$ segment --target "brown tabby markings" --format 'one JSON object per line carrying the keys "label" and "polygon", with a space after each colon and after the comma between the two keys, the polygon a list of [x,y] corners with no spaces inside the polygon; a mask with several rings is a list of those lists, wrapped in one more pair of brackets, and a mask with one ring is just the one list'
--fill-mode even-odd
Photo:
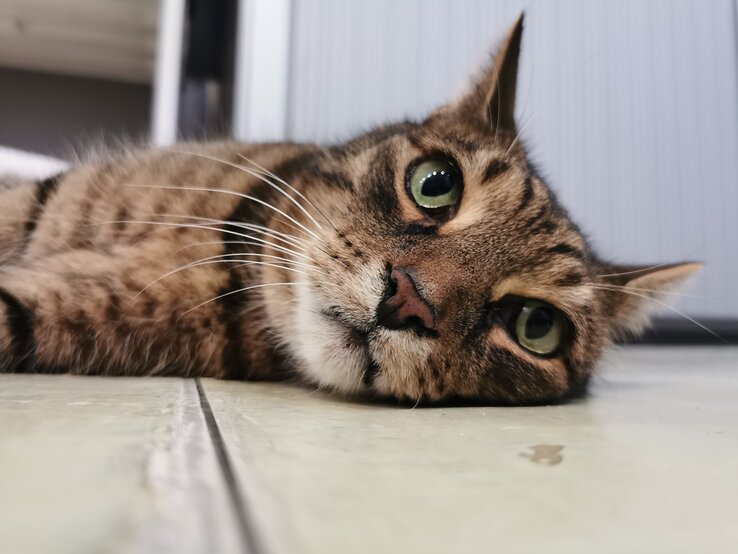
{"label": "brown tabby markings", "polygon": [[[414,401],[456,398],[510,403],[551,401],[583,392],[597,358],[614,337],[643,325],[643,300],[695,271],[695,264],[625,269],[600,262],[526,157],[513,122],[515,86],[523,19],[515,24],[490,68],[464,97],[435,111],[424,123],[393,123],[334,148],[292,144],[246,145],[229,142],[181,145],[174,151],[136,150],[103,162],[87,164],[37,184],[0,189],[0,370],[275,379],[290,375],[345,393],[364,393]],[[490,308],[513,296],[549,302],[571,321],[571,335],[557,354],[543,358],[523,348],[505,326],[489,318]],[[406,191],[406,168],[429,156],[451,159],[463,176],[463,194],[450,219],[441,222],[419,208]],[[377,305],[391,293],[390,273],[395,267],[407,272],[432,315],[433,329],[389,329],[378,320]]]}

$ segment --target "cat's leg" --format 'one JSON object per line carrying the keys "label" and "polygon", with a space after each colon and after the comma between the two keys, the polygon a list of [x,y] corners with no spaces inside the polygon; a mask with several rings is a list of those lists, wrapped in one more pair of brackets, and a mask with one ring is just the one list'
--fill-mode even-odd
{"label": "cat's leg", "polygon": [[220,354],[225,345],[216,301],[188,313],[204,297],[214,297],[219,283],[218,276],[201,276],[205,287],[195,291],[197,280],[188,281],[189,290],[181,286],[158,286],[142,292],[146,284],[162,273],[161,269],[145,267],[142,260],[127,260],[89,251],[73,251],[54,256],[37,263],[35,267],[0,266],[0,371],[89,373],[113,375],[138,375],[223,376]]}

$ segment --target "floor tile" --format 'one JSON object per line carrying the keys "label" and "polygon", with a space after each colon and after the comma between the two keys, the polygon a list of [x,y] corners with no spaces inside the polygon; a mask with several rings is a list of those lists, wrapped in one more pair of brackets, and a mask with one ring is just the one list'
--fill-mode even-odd
{"label": "floor tile", "polygon": [[111,379],[64,376],[0,375],[0,552],[7,554],[133,552],[242,552],[240,537],[212,444],[201,413],[195,382],[175,379]]}
{"label": "floor tile", "polygon": [[592,395],[586,400],[560,406],[525,408],[476,407],[412,409],[349,402],[291,385],[206,381],[202,382],[225,442],[248,515],[262,548],[275,552],[588,552],[728,552],[738,543],[738,350],[734,348],[638,348],[610,355],[594,382]]}

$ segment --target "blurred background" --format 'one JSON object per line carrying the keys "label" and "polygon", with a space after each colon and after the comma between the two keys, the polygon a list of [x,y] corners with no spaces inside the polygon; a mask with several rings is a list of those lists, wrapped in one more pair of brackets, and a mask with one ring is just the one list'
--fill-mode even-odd
{"label": "blurred background", "polygon": [[[126,137],[163,146],[180,139],[232,136],[245,141],[282,140],[336,142],[390,119],[419,118],[460,91],[523,8],[526,12],[517,109],[522,136],[535,162],[600,253],[617,261],[647,263],[687,260],[705,261],[707,267],[673,305],[731,339],[738,331],[738,0],[221,0],[0,0],[0,146],[67,159],[85,149]],[[696,326],[666,310],[659,324],[661,340],[715,340]]]}

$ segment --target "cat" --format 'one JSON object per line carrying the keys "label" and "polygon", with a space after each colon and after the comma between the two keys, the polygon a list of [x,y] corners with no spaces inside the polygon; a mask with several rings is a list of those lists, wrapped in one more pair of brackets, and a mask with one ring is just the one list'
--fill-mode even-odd
{"label": "cat", "polygon": [[290,376],[345,395],[429,402],[455,400],[520,404],[554,402],[583,394],[598,359],[615,338],[644,328],[649,300],[694,273],[701,265],[686,263],[638,267],[611,264],[598,257],[527,158],[514,121],[516,81],[523,26],[522,14],[508,32],[488,67],[462,96],[432,112],[424,121],[388,124],[340,145],[325,147],[309,144],[184,143],[170,149],[132,149],[109,158],[80,165],[56,177],[0,190],[0,368],[5,371],[119,375],[160,375],[238,379],[282,379]]}

